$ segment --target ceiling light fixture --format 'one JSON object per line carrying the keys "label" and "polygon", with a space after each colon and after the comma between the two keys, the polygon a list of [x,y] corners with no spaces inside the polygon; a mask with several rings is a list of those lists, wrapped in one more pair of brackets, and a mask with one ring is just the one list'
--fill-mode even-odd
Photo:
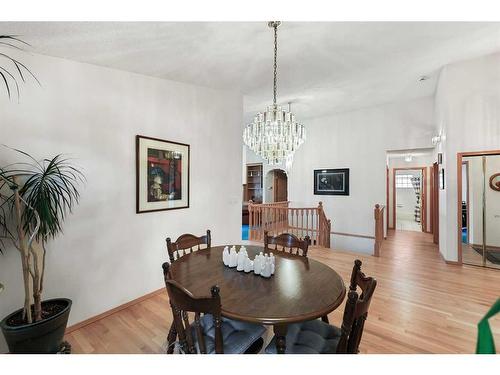
{"label": "ceiling light fixture", "polygon": [[274,30],[274,58],[273,103],[263,113],[259,112],[255,117],[252,123],[247,125],[243,132],[243,139],[245,144],[252,150],[259,155],[271,165],[286,163],[288,169],[291,165],[294,153],[306,139],[306,130],[303,124],[297,122],[294,114],[291,113],[290,104],[288,110],[277,105],[277,29],[281,22],[279,21],[271,21],[267,25]]}

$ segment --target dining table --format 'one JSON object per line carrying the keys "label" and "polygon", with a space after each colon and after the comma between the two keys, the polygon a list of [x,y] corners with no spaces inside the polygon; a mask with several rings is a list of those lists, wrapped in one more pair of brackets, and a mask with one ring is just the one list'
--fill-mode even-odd
{"label": "dining table", "polygon": [[222,317],[266,325],[272,325],[276,340],[277,353],[285,353],[287,328],[290,324],[324,317],[342,304],[346,294],[345,284],[340,275],[333,269],[320,261],[278,250],[267,250],[260,246],[245,245],[249,258],[253,259],[259,253],[273,253],[275,260],[275,273],[268,279],[252,272],[247,273],[223,265],[222,254],[225,246],[217,246],[196,251],[185,255],[173,262],[170,269],[172,278],[182,285],[197,297],[209,296],[211,287],[216,284],[220,289]]}

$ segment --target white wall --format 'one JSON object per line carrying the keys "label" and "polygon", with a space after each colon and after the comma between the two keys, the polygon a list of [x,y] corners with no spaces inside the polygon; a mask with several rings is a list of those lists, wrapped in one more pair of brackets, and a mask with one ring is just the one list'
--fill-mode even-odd
{"label": "white wall", "polygon": [[442,133],[445,138],[438,146],[437,152],[443,152],[443,166],[445,170],[445,190],[440,190],[440,224],[440,251],[445,259],[455,262],[458,258],[457,193],[457,152],[463,152],[493,150],[500,150],[500,54],[495,54],[453,64],[444,67],[440,75],[436,95],[435,111],[436,125],[435,133]]}
{"label": "white wall", "polygon": [[270,188],[274,182],[274,178],[268,179],[267,177],[269,171],[276,169],[286,170],[284,164],[270,165],[261,157],[247,147],[247,146],[243,146],[244,162],[243,167],[244,169],[243,174],[244,184],[246,184],[246,164],[254,164],[258,163],[262,164],[263,168],[263,178],[262,182],[263,192],[263,203],[269,203],[273,201],[274,197],[273,192],[269,190],[269,186]]}
{"label": "white wall", "polygon": [[[431,147],[431,137],[434,132],[433,115],[433,99],[429,97],[406,102],[394,103],[304,121],[308,134],[307,140],[296,153],[295,160],[289,175],[288,184],[289,200],[315,206],[319,201],[323,201],[327,217],[332,219],[332,231],[374,236],[374,221],[373,214],[374,204],[386,204],[386,150],[393,150]],[[326,168],[350,168],[350,196],[313,195],[313,170]],[[368,253],[373,253],[373,240],[337,236],[333,235],[333,247]]]}
{"label": "white wall", "polygon": [[263,199],[265,203],[270,203],[274,201],[274,172],[271,170],[266,173],[263,178],[263,182],[265,186],[264,194],[263,195]]}
{"label": "white wall", "polygon": [[[176,237],[185,232],[202,233],[210,227],[214,244],[239,242],[241,235],[241,172],[242,97],[236,93],[208,89],[60,59],[36,55],[22,58],[40,80],[42,88],[29,84],[23,88],[20,102],[7,100],[3,92],[0,96],[0,143],[25,150],[38,158],[51,157],[58,153],[69,154],[82,167],[87,179],[86,186],[81,188],[81,203],[65,223],[64,234],[48,244],[45,298],[64,296],[74,300],[69,325],[81,321],[162,287],[163,283],[161,264],[168,259],[165,246],[166,236]],[[141,214],[135,214],[135,134],[151,136],[190,144],[190,209]],[[19,254],[11,248],[0,259],[0,278],[7,288],[0,295],[0,317],[23,305]],[[20,159],[17,155],[0,148],[0,166]],[[7,350],[1,337],[0,352]]]}

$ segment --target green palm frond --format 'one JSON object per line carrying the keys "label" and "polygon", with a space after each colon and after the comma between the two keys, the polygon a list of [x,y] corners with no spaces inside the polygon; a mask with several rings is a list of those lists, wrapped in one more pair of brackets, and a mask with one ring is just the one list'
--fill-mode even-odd
{"label": "green palm frond", "polygon": [[55,236],[62,231],[62,224],[67,214],[72,212],[73,207],[78,203],[80,196],[78,189],[78,184],[84,181],[84,177],[81,171],[69,163],[69,159],[64,158],[62,155],[57,155],[51,159],[45,159],[41,162],[34,162],[32,171],[22,170],[26,180],[19,192],[22,197],[25,201],[32,209],[23,211],[23,218],[24,228],[26,232],[31,231],[36,223],[36,219],[34,210],[38,213],[41,223],[36,239],[44,241],[51,237]]}
{"label": "green palm frond", "polygon": [[[12,189],[18,188],[19,193],[28,208],[23,210],[22,223],[26,233],[32,232],[37,222],[36,213],[40,220],[40,227],[35,238],[44,242],[62,231],[62,224],[67,214],[72,212],[73,207],[78,203],[80,196],[78,189],[79,184],[85,180],[81,171],[70,163],[70,160],[61,155],[57,155],[51,159],[46,159],[39,161],[24,151],[12,149],[28,158],[28,162],[22,162],[11,164],[0,170],[0,237],[14,238],[9,222],[13,208],[13,200]],[[0,249],[3,247],[0,241]]]}
{"label": "green palm frond", "polygon": [[6,53],[2,52],[5,49],[13,49],[23,51],[25,46],[30,46],[29,44],[13,35],[0,35],[0,82],[3,83],[7,91],[8,97],[11,98],[14,87],[18,98],[19,99],[20,94],[19,81],[26,82],[26,75],[30,76],[40,85],[39,81],[32,71],[24,64]]}

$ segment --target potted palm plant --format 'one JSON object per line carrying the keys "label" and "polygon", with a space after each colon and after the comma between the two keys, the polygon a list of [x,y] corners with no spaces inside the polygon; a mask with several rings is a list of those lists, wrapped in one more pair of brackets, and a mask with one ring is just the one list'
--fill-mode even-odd
{"label": "potted palm plant", "polygon": [[72,301],[66,298],[43,300],[42,295],[45,271],[46,246],[48,241],[61,233],[64,219],[79,201],[78,184],[83,181],[83,173],[60,155],[39,161],[24,152],[16,150],[27,157],[29,161],[11,165],[0,169],[0,239],[4,249],[9,241],[19,253],[21,258],[24,292],[24,306],[3,319],[0,324],[11,353],[53,353],[59,351],[68,319]]}
{"label": "potted palm plant", "polygon": [[[24,293],[24,307],[10,314],[1,321],[0,325],[11,353],[53,353],[60,350],[72,302],[66,297],[42,301],[42,296],[46,266],[45,259],[47,242],[61,233],[64,219],[79,201],[78,184],[84,180],[81,171],[72,165],[69,160],[60,155],[39,161],[23,151],[15,150],[28,160],[0,168],[0,251],[13,248],[18,251],[21,259]],[[0,86],[2,82],[10,99],[14,91],[19,99],[20,85],[29,76],[38,81],[31,71],[22,63],[5,52],[0,51]],[[22,50],[28,44],[15,36],[7,35],[0,35],[0,47],[10,49]],[[0,291],[5,287],[0,283]]]}

